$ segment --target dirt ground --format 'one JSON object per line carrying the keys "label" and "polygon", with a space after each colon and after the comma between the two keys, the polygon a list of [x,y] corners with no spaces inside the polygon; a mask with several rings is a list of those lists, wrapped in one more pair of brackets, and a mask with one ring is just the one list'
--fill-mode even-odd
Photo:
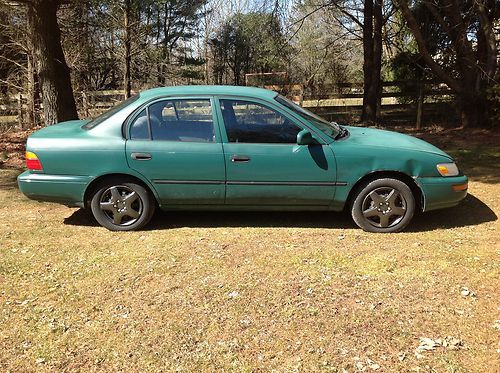
{"label": "dirt ground", "polygon": [[26,133],[6,133],[0,143],[0,371],[281,371],[353,371],[495,372],[500,365],[500,281],[498,219],[500,212],[500,144],[498,135],[487,131],[446,130],[435,128],[420,132],[408,131],[450,152],[471,179],[468,198],[458,207],[419,215],[406,232],[395,234],[368,234],[355,227],[346,215],[334,213],[159,213],[144,232],[111,232],[99,226],[85,211],[26,199],[16,188],[16,177],[21,171]]}

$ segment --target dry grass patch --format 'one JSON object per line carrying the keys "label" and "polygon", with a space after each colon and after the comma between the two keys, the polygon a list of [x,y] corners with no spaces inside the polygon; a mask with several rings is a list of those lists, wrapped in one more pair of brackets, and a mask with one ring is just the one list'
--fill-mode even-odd
{"label": "dry grass patch", "polygon": [[[496,371],[499,361],[499,318],[498,215],[500,211],[500,186],[471,160],[468,171],[473,175],[468,200],[456,208],[428,213],[418,217],[407,233],[381,235],[359,231],[343,214],[283,213],[175,213],[158,215],[147,231],[126,233],[110,232],[96,225],[90,217],[79,210],[48,203],[42,204],[25,199],[13,185],[18,171],[0,169],[0,370],[22,371],[39,370],[125,371],[190,370],[322,370],[437,371]],[[421,337],[436,339],[449,336],[460,339],[458,349],[437,345],[434,350],[415,355]],[[489,149],[490,159],[496,159],[498,151]],[[496,162],[485,169],[496,172]],[[472,293],[461,295],[464,286]]]}

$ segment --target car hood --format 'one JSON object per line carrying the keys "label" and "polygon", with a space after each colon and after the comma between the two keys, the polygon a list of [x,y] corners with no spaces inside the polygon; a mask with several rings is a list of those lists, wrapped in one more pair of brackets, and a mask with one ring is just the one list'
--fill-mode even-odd
{"label": "car hood", "polygon": [[452,157],[440,149],[429,143],[420,139],[407,135],[396,132],[371,128],[361,127],[346,126],[350,134],[349,141],[363,146],[367,146],[402,149],[430,153],[447,157],[452,159]]}
{"label": "car hood", "polygon": [[29,138],[65,138],[74,136],[83,131],[82,126],[90,120],[72,120],[48,126],[31,134]]}

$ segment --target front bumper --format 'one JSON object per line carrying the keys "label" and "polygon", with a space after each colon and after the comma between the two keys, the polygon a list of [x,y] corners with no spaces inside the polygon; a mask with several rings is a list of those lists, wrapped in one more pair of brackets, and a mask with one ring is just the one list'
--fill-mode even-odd
{"label": "front bumper", "polygon": [[452,177],[437,177],[417,178],[416,181],[423,193],[424,197],[424,211],[429,211],[438,209],[451,207],[456,205],[467,196],[467,188],[468,178],[464,175],[460,176]]}
{"label": "front bumper", "polygon": [[83,207],[83,201],[86,188],[91,181],[91,177],[87,176],[61,175],[53,175],[26,171],[17,177],[19,188],[28,198],[40,201],[56,202],[70,206],[78,206]]}

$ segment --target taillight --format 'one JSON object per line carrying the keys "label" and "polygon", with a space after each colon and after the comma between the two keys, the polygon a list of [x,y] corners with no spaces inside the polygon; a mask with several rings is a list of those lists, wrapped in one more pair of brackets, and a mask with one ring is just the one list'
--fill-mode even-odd
{"label": "taillight", "polygon": [[43,170],[41,163],[36,154],[32,152],[26,151],[25,157],[26,159],[26,167],[30,170]]}

